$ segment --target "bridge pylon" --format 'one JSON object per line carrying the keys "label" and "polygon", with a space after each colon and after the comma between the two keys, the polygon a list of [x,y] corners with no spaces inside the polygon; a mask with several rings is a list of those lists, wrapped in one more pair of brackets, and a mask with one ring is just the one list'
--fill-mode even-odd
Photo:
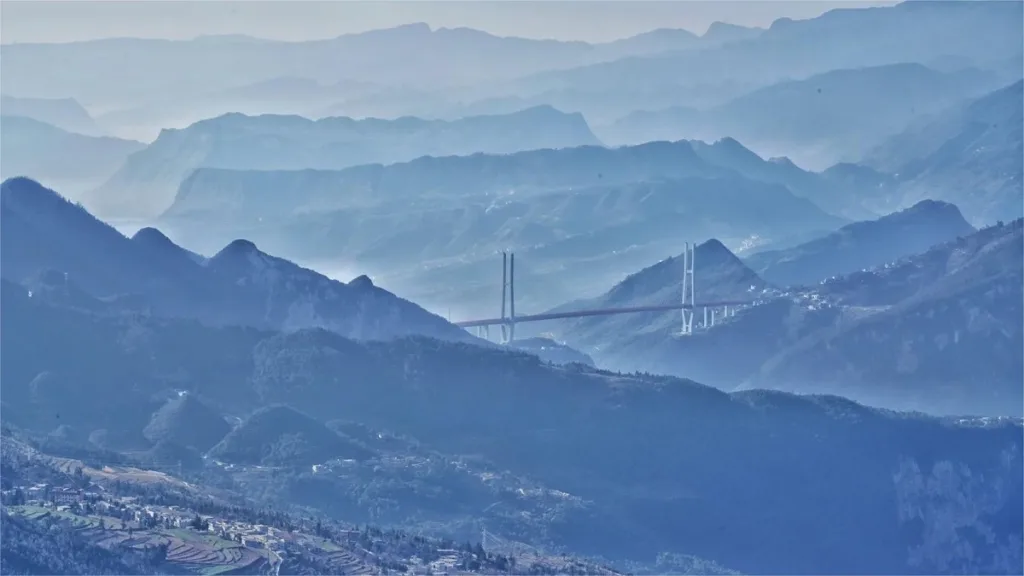
{"label": "bridge pylon", "polygon": [[[514,270],[514,254],[502,251],[503,263],[501,314],[501,343],[506,344],[515,339],[515,313]],[[508,304],[508,310],[509,314],[506,317],[506,301]]]}
{"label": "bridge pylon", "polygon": [[[694,310],[695,302],[695,288],[694,269],[696,243],[685,242],[684,247],[684,251],[682,256],[683,262],[683,272],[681,296],[681,329],[679,334],[685,336],[692,335],[693,329]],[[706,323],[706,310],[705,312],[705,325]]]}

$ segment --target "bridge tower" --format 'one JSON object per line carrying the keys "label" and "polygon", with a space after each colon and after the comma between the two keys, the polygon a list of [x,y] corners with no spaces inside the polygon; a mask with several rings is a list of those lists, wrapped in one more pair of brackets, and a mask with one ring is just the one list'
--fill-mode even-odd
{"label": "bridge tower", "polygon": [[507,343],[515,339],[515,301],[514,297],[515,293],[514,288],[514,253],[511,253],[509,263],[509,299],[510,315],[508,327],[508,338]]}
{"label": "bridge tower", "polygon": [[[502,252],[503,262],[502,298],[501,307],[501,343],[506,344],[515,339],[515,311],[514,288],[514,253]],[[506,301],[508,305],[508,315],[506,315]]]}
{"label": "bridge tower", "polygon": [[684,244],[683,261],[683,274],[681,296],[681,328],[680,335],[692,335],[695,299],[694,267],[696,243],[692,244],[688,242]]}
{"label": "bridge tower", "polygon": [[506,313],[506,306],[508,283],[508,253],[503,251],[502,253],[503,259],[502,293],[501,310],[501,342],[504,343],[507,341],[507,327],[505,323]]}

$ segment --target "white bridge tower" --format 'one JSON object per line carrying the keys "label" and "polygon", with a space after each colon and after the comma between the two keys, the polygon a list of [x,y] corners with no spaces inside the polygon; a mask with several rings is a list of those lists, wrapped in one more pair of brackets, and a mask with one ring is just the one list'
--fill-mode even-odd
{"label": "white bridge tower", "polygon": [[684,251],[682,256],[684,269],[683,274],[681,296],[681,322],[682,322],[680,334],[684,336],[692,335],[695,304],[694,266],[696,243],[692,244],[688,242],[684,246]]}

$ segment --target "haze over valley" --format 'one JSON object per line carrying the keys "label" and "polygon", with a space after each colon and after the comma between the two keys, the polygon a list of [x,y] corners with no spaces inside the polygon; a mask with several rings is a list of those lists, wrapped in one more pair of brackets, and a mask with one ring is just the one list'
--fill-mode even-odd
{"label": "haze over valley", "polygon": [[480,2],[469,3],[294,3],[290,13],[280,3],[5,3],[0,86],[0,378],[0,574],[1022,574],[1024,553],[1024,1],[911,1],[899,3],[537,3]]}

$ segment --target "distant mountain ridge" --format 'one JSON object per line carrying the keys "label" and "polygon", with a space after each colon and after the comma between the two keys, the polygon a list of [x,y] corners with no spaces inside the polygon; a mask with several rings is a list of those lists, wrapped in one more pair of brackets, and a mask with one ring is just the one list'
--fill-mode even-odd
{"label": "distant mountain ridge", "polygon": [[1024,347],[1024,330],[1021,325],[1024,273],[1024,221],[1018,220],[1003,226],[992,227],[875,272],[877,280],[854,276],[848,280],[850,292],[843,291],[843,279],[821,291],[829,298],[836,292],[878,303],[888,284],[899,282],[919,289],[904,298],[887,300],[892,305],[874,314],[845,319],[834,327],[805,339],[770,359],[744,386],[771,387],[784,390],[840,393],[877,404],[934,406],[947,413],[1020,415],[1022,396],[1018,383],[1024,378],[1020,352]]}
{"label": "distant mountain ridge", "polygon": [[47,124],[54,126],[68,132],[97,137],[105,135],[88,112],[80,103],[71,98],[21,98],[3,94],[0,98],[0,112],[5,116],[17,116],[29,118]]}
{"label": "distant mountain ridge", "polygon": [[[923,119],[870,152],[865,161],[868,165],[893,174],[894,181],[890,186],[891,191],[883,201],[887,206],[903,207],[925,198],[948,201],[958,205],[970,221],[976,225],[988,225],[1000,220],[1012,220],[1024,215],[1024,170],[1020,161],[1024,150],[1024,79],[973,100],[953,107]],[[868,196],[867,202],[880,203],[877,197]]]}
{"label": "distant mountain ridge", "polygon": [[249,241],[234,241],[209,260],[197,261],[193,255],[164,239],[152,241],[160,232],[149,231],[128,239],[81,208],[71,204],[53,192],[28,179],[10,179],[0,187],[3,277],[17,281],[33,276],[42,270],[62,271],[79,286],[95,296],[138,294],[155,314],[193,318],[216,324],[237,324],[288,329],[316,326],[338,331],[352,337],[372,339],[419,333],[465,341],[475,340],[465,332],[434,315],[367,282],[345,284],[261,252]]}
{"label": "distant mountain ridge", "polygon": [[[729,39],[716,34],[701,37],[684,30],[660,30],[602,44],[504,37],[468,28],[434,28],[424,23],[411,23],[392,28],[342,35],[331,39],[289,42],[237,36],[209,36],[186,40],[119,38],[57,44],[18,43],[2,45],[8,84],[20,93],[43,96],[55,94],[71,95],[83,101],[117,104],[144,96],[162,93],[174,98],[197,92],[196,87],[225,89],[287,75],[322,80],[352,79],[383,84],[408,84],[415,87],[457,87],[476,82],[509,79],[548,69],[557,69],[668,50],[684,50],[717,45]],[[56,52],[60,54],[69,67],[77,71],[75,77],[42,81],[30,74],[40,61]],[[124,73],[136,78],[135,85],[123,88],[120,93],[109,88]]]}
{"label": "distant mountain ridge", "polygon": [[956,206],[947,203],[925,200],[907,209],[878,219],[850,224],[829,235],[789,249],[761,252],[746,258],[745,262],[765,280],[778,286],[813,285],[835,275],[846,274],[923,252],[932,246],[963,236],[970,235],[976,231],[962,216]]}
{"label": "distant mountain ridge", "polygon": [[[720,50],[650,55],[646,57],[602,63],[562,71],[544,72],[528,80],[536,91],[542,86],[559,84],[581,90],[600,85],[608,85],[621,78],[643,78],[651,82],[669,82],[681,76],[696,78],[711,84],[744,77],[758,85],[765,86],[790,78],[807,77],[833,70],[860,68],[911,62],[929,62],[941,55],[958,55],[980,67],[1022,52],[1018,22],[1024,11],[1017,3],[979,2],[903,2],[891,7],[847,8],[829,10],[819,17],[802,20],[780,18],[755,38],[722,46]],[[864,46],[862,39],[871,34],[886,41]],[[956,33],[956,42],[947,41]]]}
{"label": "distant mountain ridge", "polygon": [[521,297],[541,296],[543,300],[521,302],[530,309],[546,309],[580,295],[572,286],[602,286],[616,280],[639,264],[651,264],[679,251],[684,240],[715,235],[734,248],[754,237],[767,241],[794,234],[816,236],[836,229],[849,221],[819,206],[831,206],[847,192],[816,174],[805,172],[785,161],[765,161],[732,139],[710,144],[691,142],[657,142],[615,149],[589,146],[556,150],[527,151],[508,155],[478,154],[461,157],[424,158],[388,166],[370,165],[335,171],[237,171],[200,168],[182,184],[174,204],[160,220],[160,226],[197,252],[210,253],[238,236],[249,237],[268,250],[321,268],[337,261],[358,262],[385,285],[437,311],[460,302],[463,314],[479,314],[488,275],[495,251],[517,250],[523,259],[519,278],[530,285],[543,281],[546,293],[522,292]]}
{"label": "distant mountain ridge", "polygon": [[423,156],[441,156],[485,152],[504,154],[529,149],[558,148],[599,144],[580,114],[564,114],[550,107],[536,107],[507,115],[471,117],[448,122],[406,118],[392,120],[336,118],[326,118],[316,121],[296,116],[251,116],[232,114],[198,122],[182,130],[166,130],[150,145],[128,159],[123,167],[104,184],[91,193],[87,201],[101,215],[117,217],[153,217],[169,207],[179,184],[198,168],[279,170],[284,169],[338,169],[362,164],[407,161]]}
{"label": "distant mountain ridge", "polygon": [[839,161],[859,158],[867,148],[894,134],[916,117],[940,110],[966,98],[979,96],[999,85],[996,75],[976,70],[964,70],[948,73],[937,72],[914,62],[843,70],[833,70],[798,80],[787,80],[751,92],[709,110],[676,109],[635,112],[597,131],[608,143],[625,144],[654,139],[686,138],[704,140],[733,137],[756,149],[774,154],[784,151],[802,165],[820,169]]}
{"label": "distant mountain ridge", "polygon": [[[594,357],[599,366],[623,370],[641,370],[685,375],[722,387],[769,387],[804,393],[834,393],[884,407],[950,413],[1020,416],[1021,391],[1017,383],[1023,377],[1020,351],[1024,344],[1020,320],[1024,258],[1021,220],[960,236],[894,262],[837,276],[810,288],[782,289],[768,285],[746,266],[734,263],[730,274],[702,272],[700,250],[696,257],[698,302],[749,286],[749,298],[760,301],[726,318],[718,309],[715,327],[696,329],[694,336],[674,338],[680,322],[678,313],[653,314],[642,320],[624,317],[563,322],[557,327],[539,326]],[[629,287],[642,279],[659,304],[678,299],[681,271],[663,274],[668,262],[642,271],[606,293],[605,300],[619,294],[618,305],[639,305],[646,302],[644,293]],[[865,243],[859,230],[909,224],[921,217],[912,211],[848,229],[793,252],[815,254],[810,248],[837,248],[839,240]],[[930,217],[940,223],[949,207]],[[921,228],[912,225],[904,230],[915,236]],[[586,303],[573,303],[571,307],[591,307]],[[704,320],[698,309],[696,324]]]}
{"label": "distant mountain ridge", "polygon": [[[832,9],[817,17],[800,20],[783,18],[755,37],[727,43],[712,49],[666,52],[566,69],[545,71],[517,80],[488,98],[514,95],[531,103],[549,102],[562,109],[582,111],[607,143],[623,143],[601,129],[639,110],[679,110],[678,127],[687,127],[694,116],[685,113],[713,109],[754,91],[791,80],[807,78],[832,71],[915,63],[929,65],[944,58],[956,57],[958,69],[971,68],[993,72],[1004,82],[1019,74],[1021,50],[1019,20],[1024,17],[1019,4],[988,2],[906,2],[893,6]],[[645,139],[659,139],[736,137],[766,156],[787,155],[805,166],[821,169],[836,161],[838,151],[805,146],[800,154],[764,139],[758,142],[728,131],[704,134],[681,132],[664,133],[665,120],[650,123],[651,132]],[[848,138],[826,139],[828,145],[847,150],[856,148]],[[755,125],[772,123],[771,115],[758,116],[754,110]],[[812,104],[823,99],[806,99],[804,114],[815,114]],[[854,134],[860,129],[838,119],[835,124]],[[870,115],[864,118],[865,128],[882,129]],[[864,46],[865,37],[876,38],[873,44]],[[807,133],[814,127],[797,123]],[[852,109],[861,109],[856,101],[851,102]],[[955,43],[947,40],[952,34],[957,36]],[[864,143],[864,150],[878,142]],[[866,92],[861,100],[872,100]],[[856,83],[850,93],[857,94]],[[780,126],[787,133],[790,126]]]}
{"label": "distant mountain ridge", "polygon": [[97,137],[75,133],[27,116],[11,115],[19,108],[9,109],[4,106],[0,120],[0,128],[5,136],[0,143],[0,156],[4,157],[0,171],[0,179],[18,176],[26,176],[66,188],[73,187],[79,192],[87,190],[111,176],[130,155],[144,148],[144,143],[109,137]]}
{"label": "distant mountain ridge", "polygon": [[[831,197],[842,195],[836,184],[787,162],[764,160],[732,138],[725,138],[712,144],[696,141],[660,141],[616,148],[585,146],[546,150],[528,150],[509,154],[477,153],[466,156],[425,157],[389,165],[372,164],[337,170],[275,170],[199,169],[182,183],[165,217],[191,217],[205,212],[252,224],[258,219],[295,211],[319,211],[369,205],[405,196],[413,203],[428,197],[444,198],[493,196],[510,191],[522,196],[580,187],[605,186],[691,177],[712,178],[741,176],[747,179],[785,185],[796,194],[828,209],[836,203]],[[340,189],[349,192],[343,196],[332,192]]]}

